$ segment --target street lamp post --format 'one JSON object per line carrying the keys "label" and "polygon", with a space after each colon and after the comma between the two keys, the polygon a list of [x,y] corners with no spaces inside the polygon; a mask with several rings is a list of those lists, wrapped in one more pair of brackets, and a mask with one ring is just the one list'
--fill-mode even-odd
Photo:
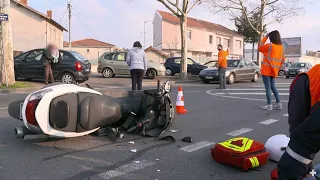
{"label": "street lamp post", "polygon": [[145,45],[145,36],[146,32],[145,27],[146,23],[150,22],[154,22],[152,21],[144,21],[144,48],[146,48]]}

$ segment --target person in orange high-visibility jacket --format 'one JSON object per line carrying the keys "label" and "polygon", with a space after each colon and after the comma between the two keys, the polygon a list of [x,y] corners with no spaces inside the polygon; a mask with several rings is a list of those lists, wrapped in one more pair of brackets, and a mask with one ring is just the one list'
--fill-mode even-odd
{"label": "person in orange high-visibility jacket", "polygon": [[309,72],[298,75],[292,83],[290,87],[290,94],[288,106],[290,140],[285,152],[282,156],[277,166],[278,170],[278,176],[279,180],[300,180],[309,175],[313,168],[312,161],[320,149],[320,77],[320,65],[315,65]]}
{"label": "person in orange high-visibility jacket", "polygon": [[[262,77],[266,91],[267,103],[266,105],[261,106],[261,109],[268,110],[278,109],[282,109],[282,105],[280,101],[279,95],[276,87],[275,86],[275,78],[276,78],[281,67],[284,62],[284,52],[283,45],[282,45],[280,33],[277,31],[272,31],[272,32],[267,35],[267,36],[263,38],[259,45],[258,49],[264,56],[263,60],[261,63],[261,71]],[[271,102],[271,91],[272,91],[276,99],[276,104],[272,105]],[[268,38],[270,39],[270,43],[265,44]]]}
{"label": "person in orange high-visibility jacket", "polygon": [[225,75],[227,66],[227,56],[229,55],[228,48],[226,52],[225,50],[224,52],[223,47],[220,43],[217,47],[218,51],[218,61],[216,65],[218,69],[219,75],[219,88],[216,89],[226,89],[226,79]]}

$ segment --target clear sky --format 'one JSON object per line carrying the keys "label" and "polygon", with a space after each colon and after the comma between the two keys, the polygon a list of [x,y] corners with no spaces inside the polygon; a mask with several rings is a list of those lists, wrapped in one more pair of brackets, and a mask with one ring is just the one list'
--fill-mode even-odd
{"label": "clear sky", "polygon": [[[156,10],[166,10],[164,6],[155,0],[134,0],[134,2],[124,3],[124,0],[71,0],[73,9],[72,10],[71,41],[87,38],[93,38],[116,45],[118,47],[125,47],[130,48],[135,40],[139,40],[143,44],[143,37],[144,21],[152,21]],[[306,50],[320,50],[320,22],[318,18],[320,18],[320,0],[315,0],[313,4],[307,7],[305,12],[299,17],[288,20],[282,24],[273,24],[267,28],[270,31],[276,29],[281,32],[282,37],[302,37],[302,41],[303,53]],[[230,21],[228,16],[215,15],[210,13],[203,7],[198,6],[190,12],[190,17],[205,20],[223,25],[234,30],[234,22]],[[67,0],[47,0],[47,7],[53,11],[53,18],[67,29],[68,27]],[[45,0],[28,0],[30,6],[45,14],[46,8]],[[146,47],[152,45],[152,23],[146,23]],[[64,33],[64,40],[68,42],[68,33]]]}

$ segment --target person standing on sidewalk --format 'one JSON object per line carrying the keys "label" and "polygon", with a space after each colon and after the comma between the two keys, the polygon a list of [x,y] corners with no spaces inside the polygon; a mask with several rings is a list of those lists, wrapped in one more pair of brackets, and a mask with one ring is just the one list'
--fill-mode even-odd
{"label": "person standing on sidewalk", "polygon": [[145,53],[140,42],[138,41],[136,41],[133,46],[133,47],[128,53],[126,57],[126,61],[128,65],[129,67],[130,65],[130,69],[132,84],[132,90],[141,90],[142,88],[142,81],[144,73],[147,69],[147,61]]}
{"label": "person standing on sidewalk", "polygon": [[226,79],[225,75],[227,66],[227,56],[229,55],[228,48],[226,52],[225,50],[224,52],[223,47],[220,43],[217,47],[218,51],[218,61],[216,65],[218,69],[219,75],[219,87],[216,89],[226,89]]}
{"label": "person standing on sidewalk", "polygon": [[[264,55],[263,61],[261,63],[261,72],[266,92],[267,104],[260,107],[261,109],[265,110],[282,109],[282,105],[280,101],[279,95],[276,87],[275,86],[275,79],[278,75],[278,73],[281,67],[284,62],[284,51],[281,39],[280,33],[276,30],[271,32],[266,36],[261,41],[258,46],[258,50]],[[276,104],[272,105],[271,100],[271,91],[272,91],[276,99]],[[269,37],[270,43],[265,44]]]}
{"label": "person standing on sidewalk", "polygon": [[48,84],[48,80],[50,75],[50,82],[53,83],[54,83],[54,79],[52,71],[52,62],[54,59],[53,54],[52,56],[53,48],[54,48],[53,44],[49,44],[47,48],[45,50],[41,58],[42,63],[43,61],[45,76],[45,84]]}

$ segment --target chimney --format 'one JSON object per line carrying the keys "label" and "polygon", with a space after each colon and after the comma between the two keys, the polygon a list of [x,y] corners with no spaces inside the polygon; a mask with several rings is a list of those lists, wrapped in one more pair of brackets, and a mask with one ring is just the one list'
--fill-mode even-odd
{"label": "chimney", "polygon": [[28,0],[20,0],[20,4],[21,3],[25,5],[28,5]]}
{"label": "chimney", "polygon": [[51,19],[52,19],[52,10],[48,10],[47,13],[47,17]]}

